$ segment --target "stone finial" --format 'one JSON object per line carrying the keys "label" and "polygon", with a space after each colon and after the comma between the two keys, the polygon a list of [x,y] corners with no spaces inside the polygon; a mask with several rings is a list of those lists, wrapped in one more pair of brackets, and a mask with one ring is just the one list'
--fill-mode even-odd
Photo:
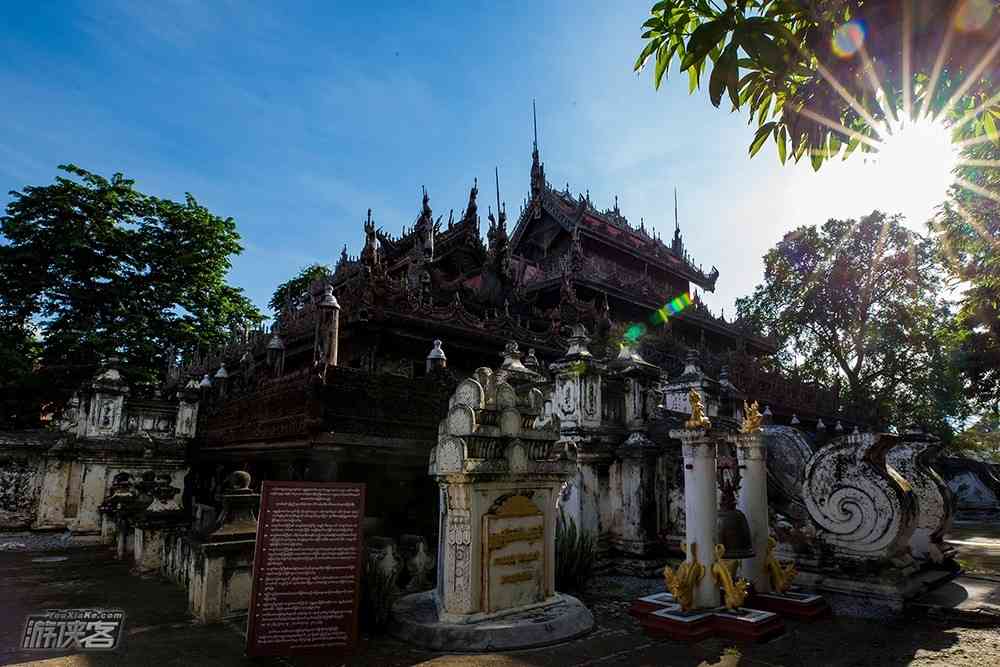
{"label": "stone finial", "polygon": [[245,471],[237,470],[229,474],[224,481],[224,487],[228,493],[236,494],[251,493],[250,488],[251,478],[250,474]]}
{"label": "stone finial", "polygon": [[224,379],[228,378],[228,373],[225,367],[225,363],[222,363],[219,368],[215,374],[215,379]]}
{"label": "stone finial", "polygon": [[428,354],[426,358],[426,372],[430,372],[437,369],[441,369],[447,367],[447,358],[442,348],[442,341],[439,339],[434,340],[432,349]]}
{"label": "stone finial", "polygon": [[339,304],[333,293],[333,288],[328,282],[324,287],[323,295],[317,303],[317,307],[324,309],[340,310]]}
{"label": "stone finial", "polygon": [[148,511],[152,512],[173,511],[181,509],[175,498],[180,493],[180,489],[172,485],[172,479],[170,474],[166,473],[159,473],[155,479],[156,483],[152,490],[153,500],[152,504],[148,507]]}
{"label": "stone finial", "polygon": [[841,433],[845,430],[840,420],[837,420],[835,426],[835,430],[837,433]]}
{"label": "stone finial", "polygon": [[591,339],[587,334],[586,327],[582,324],[578,323],[572,327],[571,334],[569,338],[569,347],[567,351],[567,356],[591,357],[592,356],[587,346]]}
{"label": "stone finial", "polygon": [[690,348],[685,355],[685,366],[682,375],[685,376],[702,376],[703,374],[699,364],[698,354],[696,350]]}
{"label": "stone finial", "polygon": [[790,424],[794,426],[795,425],[800,425],[800,421],[796,414],[794,412],[790,421]]}
{"label": "stone finial", "polygon": [[515,374],[531,374],[534,372],[525,367],[521,360],[523,356],[516,341],[510,341],[505,346],[504,352],[501,355],[503,359],[500,366],[500,370]]}
{"label": "stone finial", "polygon": [[223,506],[215,526],[206,539],[215,542],[223,542],[253,539],[257,528],[257,507],[260,495],[250,489],[251,477],[248,472],[238,470],[229,474],[224,481],[224,491],[222,496]]}
{"label": "stone finial", "polygon": [[209,374],[207,372],[203,377],[201,381],[198,385],[200,389],[208,389],[212,387],[212,382]]}
{"label": "stone finial", "polygon": [[533,371],[537,372],[540,367],[540,363],[536,355],[534,348],[529,348],[528,352],[523,361],[524,366]]}
{"label": "stone finial", "polygon": [[817,420],[816,429],[818,431],[823,431],[826,429],[826,425],[823,421],[821,417]]}

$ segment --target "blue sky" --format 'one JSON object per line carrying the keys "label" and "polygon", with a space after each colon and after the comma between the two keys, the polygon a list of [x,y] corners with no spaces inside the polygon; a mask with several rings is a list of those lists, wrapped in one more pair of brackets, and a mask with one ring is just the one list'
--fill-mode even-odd
{"label": "blue sky", "polygon": [[500,2],[410,3],[143,1],[115,2],[3,3],[0,11],[0,87],[7,99],[0,109],[0,191],[51,182],[60,163],[71,162],[105,175],[121,170],[150,194],[180,199],[187,190],[215,213],[235,217],[246,249],[235,261],[230,280],[263,306],[275,285],[313,261],[333,264],[345,242],[353,255],[359,251],[366,209],[390,232],[411,225],[419,210],[421,185],[427,185],[435,214],[462,213],[473,177],[480,178],[482,205],[494,200],[493,168],[499,166],[502,197],[516,216],[529,184],[532,98],[537,99],[541,151],[550,183],[589,193],[598,208],[610,207],[617,194],[623,215],[671,235],[674,186],[679,189],[681,227],[695,260],[721,270],[717,293],[706,300],[731,315],[733,299],[750,292],[761,277],[761,255],[793,226],[866,213],[876,206],[892,211],[905,205],[885,200],[855,164],[835,165],[815,177],[807,166],[780,167],[771,146],[749,161],[746,148],[753,134],[742,114],[712,108],[704,91],[688,96],[686,76],[673,76],[654,92],[648,72],[637,78],[630,68],[641,46],[640,27],[652,2]]}

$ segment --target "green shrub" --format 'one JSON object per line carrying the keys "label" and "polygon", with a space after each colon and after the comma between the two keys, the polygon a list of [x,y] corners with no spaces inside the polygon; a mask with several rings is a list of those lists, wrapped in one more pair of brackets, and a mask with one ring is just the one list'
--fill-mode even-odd
{"label": "green shrub", "polygon": [[586,531],[578,530],[574,520],[565,516],[564,512],[560,509],[560,515],[557,521],[555,543],[556,562],[555,570],[556,590],[568,592],[582,592],[592,577],[597,554],[595,537]]}

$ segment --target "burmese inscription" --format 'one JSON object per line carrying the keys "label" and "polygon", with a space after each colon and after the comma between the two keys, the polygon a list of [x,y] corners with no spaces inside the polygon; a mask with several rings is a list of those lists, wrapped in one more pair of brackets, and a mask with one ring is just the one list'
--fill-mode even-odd
{"label": "burmese inscription", "polygon": [[542,601],[545,597],[544,584],[545,561],[544,554],[544,514],[531,500],[524,496],[511,496],[492,513],[484,515],[484,552],[488,560],[484,575],[484,595],[487,611],[494,612]]}
{"label": "burmese inscription", "polygon": [[264,481],[262,489],[247,638],[249,655],[290,655],[314,652],[342,653],[350,651],[356,643],[362,539],[361,522],[364,515],[364,484]]}

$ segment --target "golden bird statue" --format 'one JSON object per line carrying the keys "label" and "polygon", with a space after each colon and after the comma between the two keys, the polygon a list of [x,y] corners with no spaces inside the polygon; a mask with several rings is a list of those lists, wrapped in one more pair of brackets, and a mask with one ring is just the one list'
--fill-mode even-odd
{"label": "golden bird statue", "polygon": [[685,552],[690,554],[691,560],[686,560],[679,565],[676,572],[668,566],[664,567],[663,574],[667,588],[684,611],[689,611],[693,606],[694,588],[705,575],[705,567],[697,559],[697,544],[691,543],[689,552],[688,545],[682,543],[682,548]]}
{"label": "golden bird statue", "polygon": [[731,569],[723,559],[725,547],[719,543],[715,548],[716,561],[712,566],[712,572],[716,582],[723,589],[725,606],[729,609],[734,610],[742,606],[748,594],[748,582],[742,579],[736,579]]}
{"label": "golden bird statue", "polygon": [[779,593],[784,593],[790,588],[792,582],[798,573],[793,562],[783,565],[774,557],[774,551],[777,545],[776,541],[773,537],[769,537],[768,542],[767,553],[764,566],[771,583],[772,591]]}

